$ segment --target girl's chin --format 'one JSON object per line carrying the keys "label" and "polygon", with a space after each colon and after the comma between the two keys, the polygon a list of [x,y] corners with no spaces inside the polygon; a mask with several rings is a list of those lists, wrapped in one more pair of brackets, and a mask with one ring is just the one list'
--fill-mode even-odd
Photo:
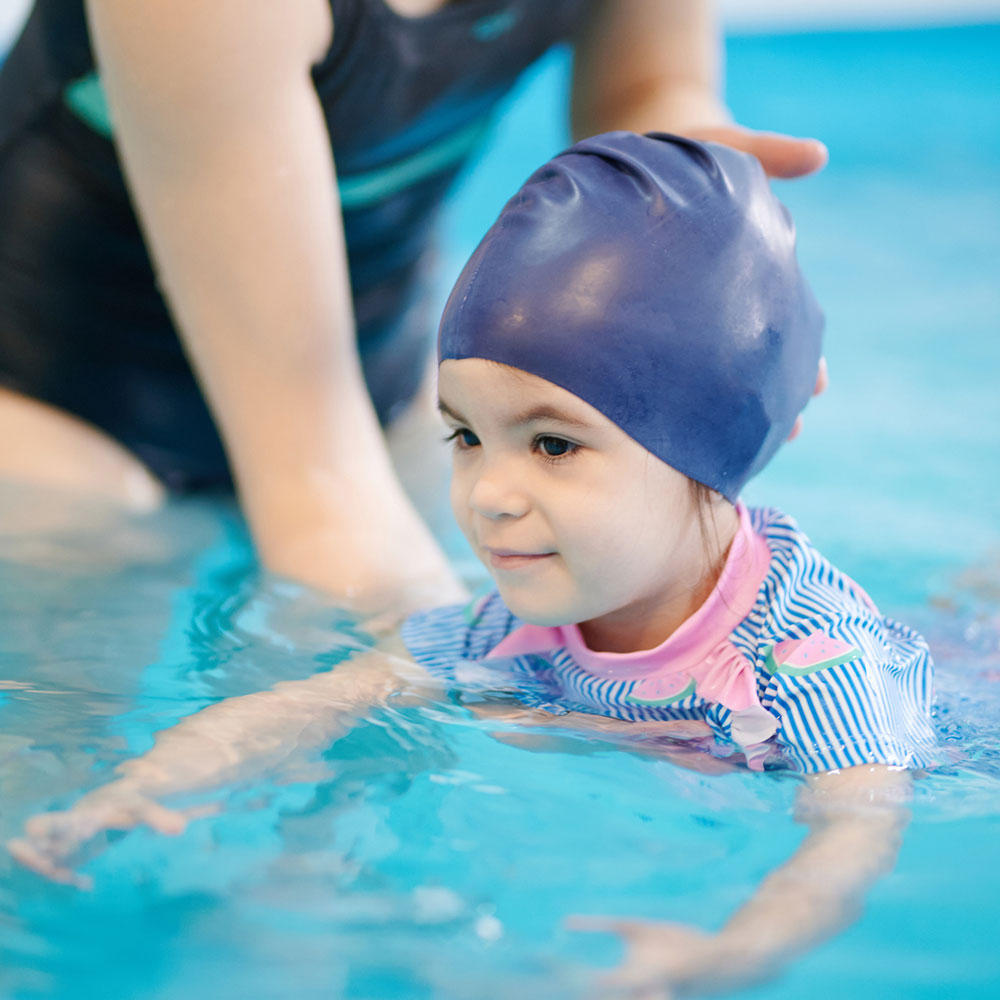
{"label": "girl's chin", "polygon": [[566,609],[554,608],[550,605],[546,606],[537,601],[532,601],[523,594],[510,592],[509,588],[497,587],[505,606],[523,623],[543,627],[558,627],[577,623],[581,620]]}

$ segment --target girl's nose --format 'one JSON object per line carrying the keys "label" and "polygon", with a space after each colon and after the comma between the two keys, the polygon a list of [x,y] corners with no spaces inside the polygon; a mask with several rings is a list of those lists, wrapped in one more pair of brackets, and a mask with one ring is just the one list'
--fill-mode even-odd
{"label": "girl's nose", "polygon": [[527,495],[507,463],[493,461],[483,464],[473,482],[469,497],[469,503],[472,509],[481,516],[491,519],[497,519],[505,517],[517,518],[526,515],[530,506]]}

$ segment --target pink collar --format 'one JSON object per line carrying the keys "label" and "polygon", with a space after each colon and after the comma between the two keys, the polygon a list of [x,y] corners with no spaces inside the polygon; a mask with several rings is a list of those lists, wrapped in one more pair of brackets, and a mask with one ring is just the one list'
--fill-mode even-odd
{"label": "pink collar", "polygon": [[565,648],[577,664],[593,674],[606,679],[633,680],[648,693],[654,693],[666,680],[668,689],[675,690],[677,675],[686,675],[695,682],[698,695],[735,711],[758,705],[752,664],[728,641],[731,633],[752,609],[772,558],[766,540],[753,531],[745,505],[738,503],[739,524],[717,584],[702,606],[661,644],[652,649],[626,653],[595,652],[586,647],[577,624],[550,627],[525,624],[514,630],[488,654],[487,659],[537,653]]}

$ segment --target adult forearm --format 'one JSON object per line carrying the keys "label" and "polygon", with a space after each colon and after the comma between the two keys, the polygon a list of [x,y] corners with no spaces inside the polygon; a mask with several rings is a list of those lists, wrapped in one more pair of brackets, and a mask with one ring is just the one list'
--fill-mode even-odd
{"label": "adult forearm", "polygon": [[654,130],[681,132],[726,123],[730,118],[721,97],[722,77],[721,42],[713,3],[708,0],[612,0],[598,5],[577,46],[573,84],[572,129],[576,138],[620,128],[641,132]]}
{"label": "adult forearm", "polygon": [[616,129],[675,132],[700,140],[721,143],[758,157],[768,176],[789,178],[805,175],[822,168],[827,158],[826,148],[818,141],[744,128],[732,122],[722,98],[722,43],[711,0],[605,0],[595,5],[577,40],[573,82],[572,129],[576,138]]}
{"label": "adult forearm", "polygon": [[193,0],[156,0],[141,7],[120,0],[88,0],[91,28],[115,123],[118,147],[158,279],[223,439],[255,541],[266,566],[369,608],[382,607],[413,588],[412,580],[436,580],[438,601],[459,592],[440,552],[396,479],[366,387],[358,357],[347,254],[330,139],[309,69],[330,44],[330,5],[318,0],[283,6],[258,0],[219,0],[208,7]]}
{"label": "adult forearm", "polygon": [[[454,581],[445,558],[398,480],[367,397],[358,396],[350,406],[341,393],[334,414],[318,400],[316,409],[325,414],[323,428],[297,427],[298,422],[311,420],[312,406],[286,410],[256,439],[269,450],[266,458],[258,453],[252,462],[236,464],[241,497],[262,561],[270,570],[316,586],[364,612],[397,605],[412,608],[462,600],[465,592]],[[335,377],[346,393],[363,393],[364,389],[350,386],[341,374]],[[424,600],[419,597],[421,586],[429,590]]]}

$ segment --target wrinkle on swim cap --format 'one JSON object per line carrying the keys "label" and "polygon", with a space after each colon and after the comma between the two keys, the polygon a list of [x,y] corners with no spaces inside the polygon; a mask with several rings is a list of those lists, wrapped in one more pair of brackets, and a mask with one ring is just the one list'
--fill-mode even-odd
{"label": "wrinkle on swim cap", "polygon": [[536,171],[507,204],[466,265],[445,307],[439,334],[439,359],[485,358],[534,374],[567,390],[592,405],[662,461],[735,502],[746,481],[763,468],[787,436],[815,386],[824,317],[796,262],[794,225],[755,158],[729,148],[666,134],[614,132],[583,140]]}

